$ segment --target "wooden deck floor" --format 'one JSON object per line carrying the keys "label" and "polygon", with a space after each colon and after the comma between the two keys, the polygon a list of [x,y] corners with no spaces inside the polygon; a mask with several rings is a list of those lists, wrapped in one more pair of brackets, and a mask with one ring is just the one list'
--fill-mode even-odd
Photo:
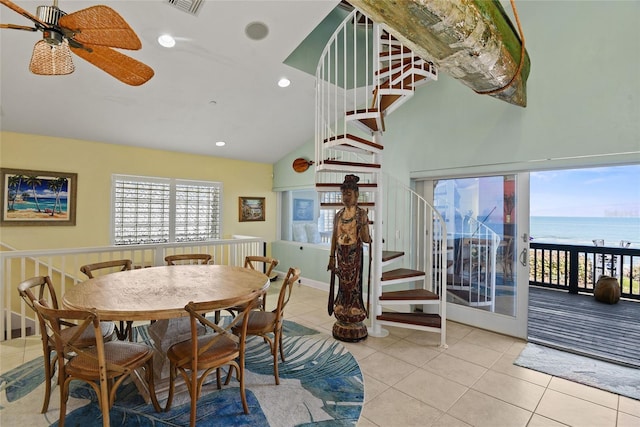
{"label": "wooden deck floor", "polygon": [[622,301],[614,305],[599,303],[592,295],[577,295],[559,291],[534,287],[529,287],[529,298],[528,335],[530,342],[549,346],[563,350],[629,366],[640,368],[640,302]]}

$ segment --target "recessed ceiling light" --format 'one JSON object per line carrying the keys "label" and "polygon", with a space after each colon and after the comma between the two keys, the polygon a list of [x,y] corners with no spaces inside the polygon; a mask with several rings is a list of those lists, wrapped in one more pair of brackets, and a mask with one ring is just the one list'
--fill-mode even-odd
{"label": "recessed ceiling light", "polygon": [[278,86],[282,87],[283,88],[288,87],[290,84],[291,83],[289,79],[282,77],[278,82]]}
{"label": "recessed ceiling light", "polygon": [[216,146],[221,147],[226,145],[226,142],[222,141],[219,141],[215,143]]}
{"label": "recessed ceiling light", "polygon": [[167,34],[162,34],[164,35],[159,36],[157,40],[160,45],[164,47],[169,48],[174,47],[176,43],[175,39],[171,36]]}

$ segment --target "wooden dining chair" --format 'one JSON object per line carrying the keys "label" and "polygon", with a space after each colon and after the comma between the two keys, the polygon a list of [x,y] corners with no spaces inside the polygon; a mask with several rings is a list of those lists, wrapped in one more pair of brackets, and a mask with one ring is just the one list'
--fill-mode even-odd
{"label": "wooden dining chair", "polygon": [[[275,258],[263,256],[245,256],[244,267],[264,273],[270,280],[274,280],[272,278],[274,268],[279,264],[279,261]],[[262,298],[260,302],[260,306],[263,310],[266,309],[266,292]]]}
{"label": "wooden dining chair", "polygon": [[241,324],[234,327],[234,332],[239,332],[246,327],[246,332],[247,336],[253,335],[262,337],[270,346],[273,359],[275,383],[279,386],[278,359],[278,352],[282,361],[285,362],[284,351],[282,345],[282,334],[284,315],[284,310],[291,296],[293,286],[298,280],[300,276],[300,269],[291,267],[288,271],[279,293],[277,305],[275,309],[269,312],[261,310],[253,310],[249,312],[247,322],[243,321]]}
{"label": "wooden dining chair", "polygon": [[205,265],[211,263],[212,257],[210,254],[201,254],[195,253],[193,254],[181,254],[169,255],[165,257],[165,262],[169,265],[191,264],[192,265]]}
{"label": "wooden dining chair", "polygon": [[[39,276],[25,280],[18,285],[18,290],[20,295],[25,302],[34,312],[38,321],[40,330],[43,350],[45,381],[45,394],[43,406],[41,412],[46,413],[48,409],[51,392],[51,380],[54,375],[57,358],[52,360],[52,354],[55,350],[55,342],[52,335],[48,333],[44,319],[40,315],[36,310],[34,302],[39,301],[44,304],[55,309],[59,308],[55,289],[49,277],[47,276]],[[84,334],[78,337],[76,345],[80,347],[89,347],[95,345],[96,341],[93,329],[86,331]],[[114,333],[114,324],[111,322],[101,322],[100,327],[101,335],[105,341],[111,340]],[[61,323],[61,334],[64,336],[70,336],[77,331],[77,326],[72,323]]]}
{"label": "wooden dining chair", "polygon": [[[209,374],[216,372],[217,388],[221,389],[221,367],[229,365],[229,375],[234,368],[240,385],[240,393],[244,414],[249,414],[245,391],[245,374],[244,369],[246,325],[236,329],[235,335],[233,329],[256,304],[261,291],[255,291],[243,297],[230,301],[201,302],[197,303],[191,302],[186,305],[185,309],[189,315],[191,330],[191,339],[172,345],[167,352],[167,356],[170,362],[170,374],[169,393],[165,408],[165,412],[170,410],[174,394],[176,379],[178,372],[186,383],[191,400],[190,426],[195,426],[197,403],[203,385]],[[238,305],[246,308],[234,318],[225,318],[220,324],[205,316],[207,312],[224,310],[231,305]],[[203,335],[198,335],[198,328],[204,326],[214,332]],[[227,375],[225,385],[229,383],[231,376]]]}
{"label": "wooden dining chair", "polygon": [[[81,266],[80,270],[90,279],[94,278],[97,274],[101,275],[123,271],[127,271],[132,269],[132,261],[127,259],[121,259],[115,260],[94,263]],[[129,339],[129,341],[133,341],[133,321],[119,321],[119,325],[116,328],[116,335],[119,340]]]}
{"label": "wooden dining chair", "polygon": [[[156,412],[161,411],[155,392],[153,369],[153,348],[144,344],[116,340],[105,342],[100,333],[100,321],[96,312],[85,310],[64,310],[47,307],[37,300],[34,304],[36,310],[43,319],[48,332],[53,338],[58,361],[58,378],[60,390],[60,415],[58,425],[64,427],[70,381],[81,380],[89,384],[96,393],[102,416],[103,427],[110,427],[109,409],[113,406],[117,389],[136,369],[144,368],[150,398]],[[94,346],[85,348],[82,344],[82,337],[91,329],[96,337]],[[78,322],[72,334],[66,333],[62,326],[63,322]],[[70,360],[65,364],[65,358]]]}
{"label": "wooden dining chair", "polygon": [[[269,257],[259,256],[245,256],[244,267],[255,271],[262,272],[271,280],[271,276],[274,269],[279,263],[277,259]],[[266,300],[267,294],[265,291],[258,300],[258,307],[264,311],[266,308]],[[237,312],[243,311],[244,307],[239,306],[235,306],[225,310],[232,315],[230,316],[235,316]]]}
{"label": "wooden dining chair", "polygon": [[[181,265],[207,265],[211,263],[212,257],[210,254],[204,254],[195,253],[191,254],[179,254],[169,255],[165,257],[165,261],[168,266]],[[215,313],[215,318],[216,322],[220,320],[220,315],[219,311]],[[186,318],[182,319],[186,322]]]}

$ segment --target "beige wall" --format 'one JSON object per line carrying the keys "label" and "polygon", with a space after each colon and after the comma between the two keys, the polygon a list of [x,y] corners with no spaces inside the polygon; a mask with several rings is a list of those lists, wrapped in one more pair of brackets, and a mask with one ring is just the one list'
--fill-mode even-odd
{"label": "beige wall", "polygon": [[[7,168],[78,173],[76,226],[44,226],[0,227],[0,242],[21,250],[100,246],[110,245],[110,224],[111,180],[112,174],[125,174],[223,182],[223,236],[228,237],[234,234],[257,236],[269,242],[275,240],[276,224],[276,196],[272,191],[273,171],[272,165],[181,153],[43,136],[0,132],[0,167]],[[238,222],[238,196],[266,197],[266,222]]]}

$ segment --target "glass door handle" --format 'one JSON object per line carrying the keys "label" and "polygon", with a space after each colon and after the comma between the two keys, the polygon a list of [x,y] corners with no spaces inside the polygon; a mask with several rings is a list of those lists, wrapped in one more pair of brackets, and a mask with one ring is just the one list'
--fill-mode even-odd
{"label": "glass door handle", "polygon": [[528,248],[524,248],[521,252],[519,258],[520,258],[520,262],[523,266],[527,266],[528,264]]}

